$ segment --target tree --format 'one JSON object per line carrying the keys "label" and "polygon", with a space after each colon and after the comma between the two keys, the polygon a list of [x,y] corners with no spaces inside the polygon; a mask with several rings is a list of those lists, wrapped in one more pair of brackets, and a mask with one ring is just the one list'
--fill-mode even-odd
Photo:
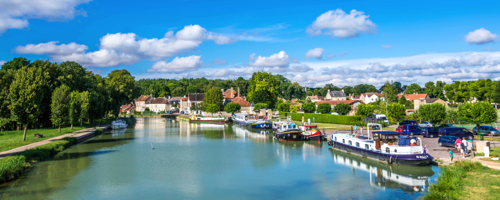
{"label": "tree", "polygon": [[340,103],[336,105],[333,109],[333,111],[342,115],[347,115],[352,109],[353,108],[349,105],[345,103]]}
{"label": "tree", "polygon": [[398,101],[399,104],[407,106],[412,103],[406,99],[404,95],[402,95]]}
{"label": "tree", "polygon": [[54,126],[58,127],[58,131],[60,134],[61,130],[61,126],[65,124],[66,124],[68,117],[69,113],[68,110],[70,99],[70,89],[67,85],[63,85],[57,88],[56,88],[52,94],[51,113],[51,120]]}
{"label": "tree", "polygon": [[40,115],[42,110],[41,105],[45,94],[42,89],[46,83],[44,77],[46,75],[41,68],[23,67],[19,69],[15,75],[15,79],[10,86],[10,91],[9,96],[11,105],[10,107],[12,119],[24,126],[23,142],[26,138],[27,129],[29,125],[35,123]]}
{"label": "tree", "polygon": [[290,108],[290,112],[293,113],[297,113],[299,109],[300,106],[298,105],[291,105]]}
{"label": "tree", "polygon": [[492,102],[494,102],[496,104],[500,103],[500,81],[496,81],[495,84],[494,90],[491,96]]}
{"label": "tree", "polygon": [[373,115],[375,108],[375,106],[370,104],[360,104],[357,108],[356,115],[360,116],[364,118],[368,117]]}
{"label": "tree", "polygon": [[88,119],[89,117],[90,103],[90,93],[87,91],[81,92],[79,102],[81,106],[81,110],[79,119],[80,121],[81,127],[83,127],[83,121]]}
{"label": "tree", "polygon": [[212,118],[213,116],[213,114],[219,112],[219,106],[216,104],[207,104],[209,105],[205,105],[205,111],[211,113],[212,113]]}
{"label": "tree", "polygon": [[327,114],[331,112],[331,105],[328,103],[320,103],[317,108],[317,112],[321,113],[322,114]]}
{"label": "tree", "polygon": [[[112,102],[112,110],[115,117],[118,117],[119,113],[120,106],[127,103],[132,101],[134,96],[138,91],[135,85],[135,80],[127,70],[124,69],[120,70],[115,70],[111,72],[105,80],[105,84],[109,92],[110,97]],[[82,108],[83,110],[83,105]]]}
{"label": "tree", "polygon": [[73,125],[78,123],[80,118],[81,109],[80,100],[80,93],[76,91],[74,91],[70,93],[70,98],[68,110],[68,119],[70,126],[71,124],[71,129],[73,129]]}
{"label": "tree", "polygon": [[278,111],[283,112],[290,112],[290,103],[280,103],[278,106]]}
{"label": "tree", "polygon": [[268,104],[264,103],[258,103],[254,105],[254,110],[258,110],[268,108]]}
{"label": "tree", "polygon": [[219,110],[222,110],[223,108],[223,101],[224,99],[220,88],[216,87],[212,87],[212,88],[208,90],[205,94],[203,101],[204,106],[205,105],[214,104],[219,106]]}
{"label": "tree", "polygon": [[426,83],[425,86],[425,93],[428,94],[429,97],[432,98],[436,98],[434,94],[434,89],[435,91],[436,87],[433,81],[430,81]]}
{"label": "tree", "polygon": [[226,105],[224,109],[225,112],[233,114],[236,112],[239,112],[241,109],[241,105],[238,103],[233,102],[226,104]]}
{"label": "tree", "polygon": [[421,86],[415,83],[414,83],[410,85],[406,88],[406,94],[423,93],[422,88],[420,87]]}
{"label": "tree", "polygon": [[302,106],[302,110],[306,113],[314,113],[316,109],[316,107],[315,103],[311,102],[306,102],[308,103],[304,103]]}
{"label": "tree", "polygon": [[439,98],[445,101],[447,101],[447,98],[446,98],[444,93],[443,92],[445,84],[445,83],[441,81],[437,81],[436,84],[436,86],[433,93],[433,97],[431,98]]}
{"label": "tree", "polygon": [[10,102],[9,94],[10,88],[10,86],[14,79],[15,71],[13,70],[3,70],[5,71],[0,70],[0,129],[2,129],[6,126],[11,122],[11,112],[9,108],[11,103]]}
{"label": "tree", "polygon": [[397,94],[398,92],[394,85],[388,82],[386,82],[383,87],[383,90],[386,95],[387,99],[385,100],[388,101],[390,103],[398,101],[397,100]]}
{"label": "tree", "polygon": [[276,102],[279,95],[278,88],[279,83],[276,77],[274,77],[271,73],[261,72],[257,72],[252,75],[250,81],[249,92],[247,97],[250,102],[259,103],[266,103],[270,108],[274,108],[276,106]]}
{"label": "tree", "polygon": [[171,95],[177,97],[180,96],[184,96],[185,94],[185,89],[182,87],[178,87],[174,89],[171,94],[173,94]]}
{"label": "tree", "polygon": [[12,60],[7,62],[2,65],[0,71],[4,71],[4,72],[8,70],[18,70],[25,66],[26,66],[30,65],[30,61],[23,57],[17,57]]}
{"label": "tree", "polygon": [[445,94],[447,98],[448,98],[450,102],[454,103],[456,98],[455,89],[453,86],[454,85],[444,85]]}
{"label": "tree", "polygon": [[476,126],[479,131],[479,126],[482,124],[489,124],[495,122],[498,118],[498,116],[495,109],[492,107],[490,103],[484,102],[476,102],[474,103],[467,103],[458,107],[457,115],[461,120],[469,122],[476,125]]}
{"label": "tree", "polygon": [[404,120],[406,116],[406,109],[403,105],[396,103],[392,103],[394,104],[388,105],[387,110],[388,108],[388,117],[393,119],[399,123],[400,122]]}
{"label": "tree", "polygon": [[446,117],[446,108],[443,104],[435,103],[433,104],[428,104],[421,106],[420,107],[418,111],[420,119],[424,121],[428,121],[432,123],[434,127],[435,126],[439,123],[443,122],[443,121]]}

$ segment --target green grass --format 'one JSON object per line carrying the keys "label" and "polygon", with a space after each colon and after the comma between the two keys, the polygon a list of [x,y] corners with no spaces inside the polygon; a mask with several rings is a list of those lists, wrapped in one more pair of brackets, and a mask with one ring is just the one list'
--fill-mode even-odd
{"label": "green grass", "polygon": [[[493,138],[489,136],[485,135],[487,136],[482,137],[484,138],[484,141],[500,141],[500,138],[496,137],[493,137]],[[474,138],[474,140],[479,140],[480,138],[480,136],[479,135],[475,135]]]}
{"label": "green grass", "polygon": [[500,171],[484,168],[480,168],[467,173],[466,177],[462,181],[465,188],[459,193],[462,194],[461,199],[491,199],[493,200],[500,199]]}
{"label": "green grass", "polygon": [[[10,131],[6,131],[0,132],[0,152],[8,150],[29,144],[62,135],[98,125],[98,122],[95,122],[90,125],[84,125],[82,129],[80,126],[74,126],[72,130],[68,127],[64,127],[61,129],[61,133],[58,133],[58,128],[52,128],[32,129],[28,129],[26,136],[26,141],[22,141],[23,135],[23,130],[17,131],[16,130]],[[42,134],[44,138],[35,138],[33,135],[37,133]],[[102,123],[104,124],[109,123],[113,120],[109,119],[110,120],[103,120]]]}

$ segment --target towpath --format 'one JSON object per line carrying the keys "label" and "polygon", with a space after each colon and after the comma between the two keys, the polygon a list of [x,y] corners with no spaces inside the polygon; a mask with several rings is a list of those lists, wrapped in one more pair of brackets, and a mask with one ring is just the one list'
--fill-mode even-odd
{"label": "towpath", "polygon": [[[78,143],[94,135],[96,128],[97,127],[92,127],[70,133],[51,138],[37,142],[26,145],[9,150],[1,152],[0,153],[0,158],[25,151],[39,146],[44,145],[57,140],[60,140],[67,137],[74,137],[78,139]],[[109,128],[111,126],[107,125],[103,125],[97,128],[104,130]]]}

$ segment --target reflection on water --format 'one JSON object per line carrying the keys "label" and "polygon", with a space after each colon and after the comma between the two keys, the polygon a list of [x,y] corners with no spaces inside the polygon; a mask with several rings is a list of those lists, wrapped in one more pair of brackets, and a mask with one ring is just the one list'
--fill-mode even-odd
{"label": "reflection on water", "polygon": [[[197,199],[376,199],[418,199],[429,185],[429,177],[438,175],[433,171],[440,171],[436,167],[420,168],[390,166],[385,164],[330,149],[325,142],[281,142],[273,139],[271,131],[249,129],[229,124],[191,124],[164,118],[138,118],[129,123],[130,129],[115,131],[95,137],[83,144],[75,146],[59,154],[52,160],[38,163],[22,178],[0,186],[0,199]],[[156,148],[151,149],[151,143]]]}

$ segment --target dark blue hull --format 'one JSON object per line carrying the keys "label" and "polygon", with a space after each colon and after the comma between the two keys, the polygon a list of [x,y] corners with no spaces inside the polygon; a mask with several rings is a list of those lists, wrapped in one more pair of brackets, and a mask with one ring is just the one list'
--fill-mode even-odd
{"label": "dark blue hull", "polygon": [[256,123],[252,124],[252,128],[261,129],[272,129],[272,124],[269,122],[264,122],[260,123]]}
{"label": "dark blue hull", "polygon": [[418,166],[426,166],[430,165],[431,161],[432,161],[433,157],[427,154],[390,154],[372,151],[370,150],[356,147],[341,143],[330,141],[328,144],[334,148],[345,151],[351,153],[357,154],[361,156],[379,160],[391,164],[409,165]]}

